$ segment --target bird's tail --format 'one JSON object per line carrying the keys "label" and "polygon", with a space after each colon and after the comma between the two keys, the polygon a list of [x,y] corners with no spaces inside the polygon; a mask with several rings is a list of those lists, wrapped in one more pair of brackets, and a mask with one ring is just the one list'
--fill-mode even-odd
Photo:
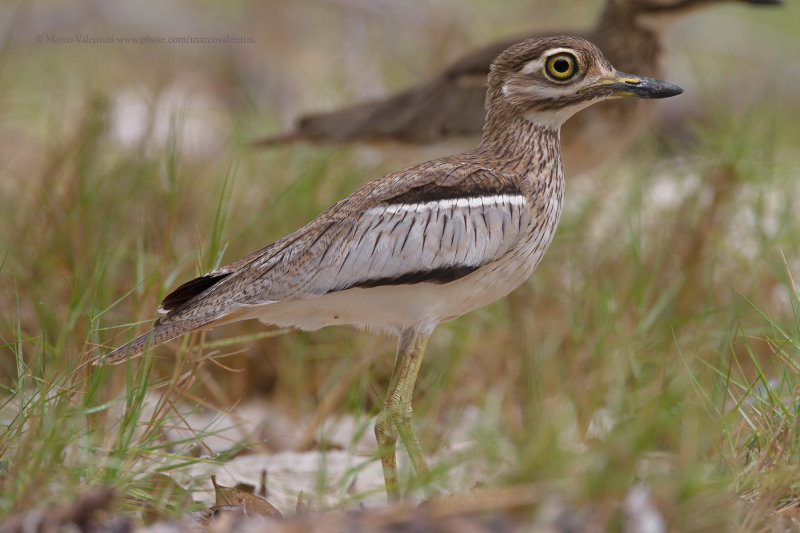
{"label": "bird's tail", "polygon": [[204,317],[177,321],[157,326],[146,333],[104,355],[97,358],[93,361],[93,365],[117,364],[128,358],[140,355],[149,348],[157,346],[207,325],[214,321]]}

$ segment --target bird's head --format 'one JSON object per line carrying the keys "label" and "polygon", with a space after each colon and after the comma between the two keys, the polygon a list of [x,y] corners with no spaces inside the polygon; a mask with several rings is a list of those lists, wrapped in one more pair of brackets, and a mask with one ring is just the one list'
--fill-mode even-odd
{"label": "bird's head", "polygon": [[619,72],[609,62],[595,45],[578,37],[562,36],[527,40],[505,50],[492,64],[489,76],[489,88],[487,94],[488,124],[496,120],[504,121],[518,116],[543,125],[557,128],[575,113],[596,102],[618,97],[659,98],[674,96],[682,92],[681,88],[660,80]]}

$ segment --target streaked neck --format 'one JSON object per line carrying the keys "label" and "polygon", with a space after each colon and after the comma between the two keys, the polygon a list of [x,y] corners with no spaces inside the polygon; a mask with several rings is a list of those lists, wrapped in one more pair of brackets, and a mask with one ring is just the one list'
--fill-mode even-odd
{"label": "streaked neck", "polygon": [[549,150],[554,146],[559,146],[560,124],[539,122],[517,115],[511,117],[505,116],[499,117],[489,113],[484,128],[481,142],[476,151],[486,153],[491,152],[501,157],[516,158],[523,156],[539,154],[545,145]]}

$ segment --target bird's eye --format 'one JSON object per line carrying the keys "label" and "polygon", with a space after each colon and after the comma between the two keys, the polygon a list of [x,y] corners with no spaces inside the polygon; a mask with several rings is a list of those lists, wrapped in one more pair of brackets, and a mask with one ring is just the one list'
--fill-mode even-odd
{"label": "bird's eye", "polygon": [[545,74],[554,81],[559,82],[566,82],[573,78],[578,72],[578,66],[576,57],[569,53],[562,52],[553,55],[547,58],[545,64]]}

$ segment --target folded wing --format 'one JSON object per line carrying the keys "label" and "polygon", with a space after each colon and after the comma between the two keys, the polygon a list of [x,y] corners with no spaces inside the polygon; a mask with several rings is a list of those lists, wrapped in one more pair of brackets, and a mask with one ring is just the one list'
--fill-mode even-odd
{"label": "folded wing", "polygon": [[164,299],[161,309],[165,314],[155,324],[153,330],[106,356],[106,362],[118,360],[196,329],[243,318],[249,307],[277,303],[285,300],[314,298],[332,292],[358,288],[417,283],[446,283],[468,275],[488,263],[498,260],[515,244],[527,225],[529,214],[525,199],[511,179],[484,169],[440,163],[432,164],[401,174],[390,175],[368,185],[336,205],[296,232],[236,262],[183,284]]}

